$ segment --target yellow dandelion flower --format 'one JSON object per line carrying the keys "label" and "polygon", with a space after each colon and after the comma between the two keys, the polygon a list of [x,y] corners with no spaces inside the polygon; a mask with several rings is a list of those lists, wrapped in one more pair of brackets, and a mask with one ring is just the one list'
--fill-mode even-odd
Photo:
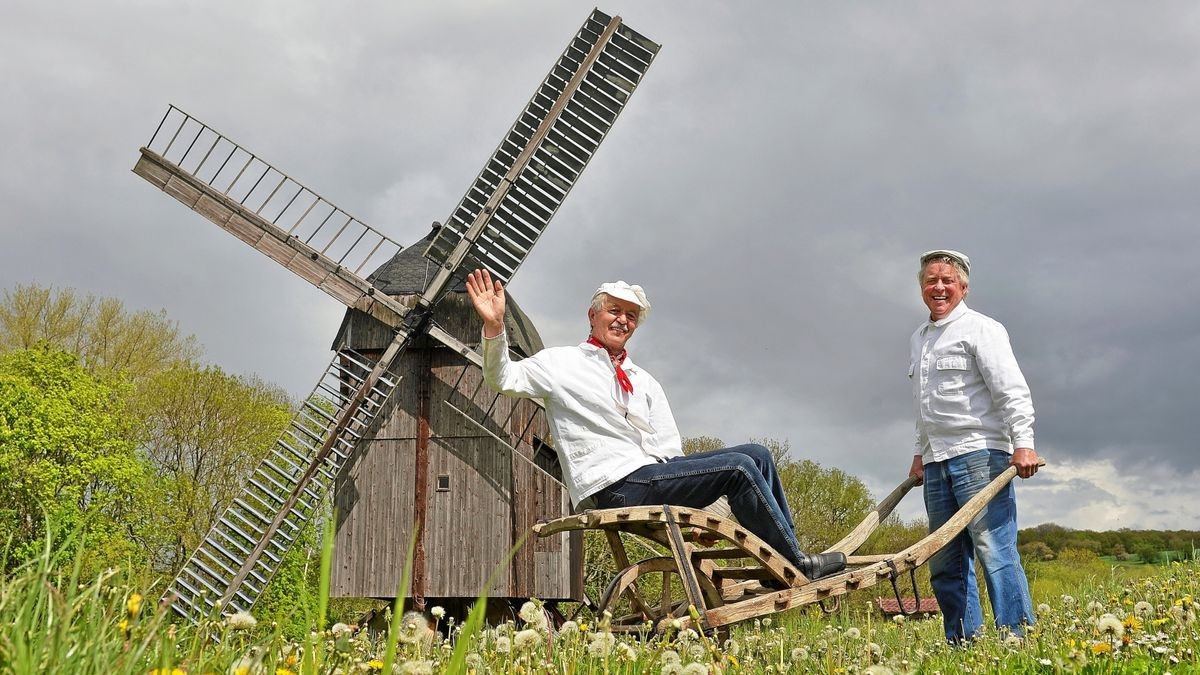
{"label": "yellow dandelion flower", "polygon": [[1129,615],[1123,620],[1123,625],[1127,630],[1138,631],[1142,629],[1143,625],[1142,621],[1134,615]]}
{"label": "yellow dandelion flower", "polygon": [[127,601],[126,607],[130,617],[136,617],[140,612],[143,601],[143,596],[137,593],[132,593]]}
{"label": "yellow dandelion flower", "polygon": [[292,667],[298,665],[299,661],[299,657],[297,653],[293,652],[289,653],[285,659],[285,663],[288,667]]}
{"label": "yellow dandelion flower", "polygon": [[1112,650],[1112,645],[1106,642],[1099,642],[1092,644],[1091,651],[1095,654],[1099,654],[1110,653]]}
{"label": "yellow dandelion flower", "polygon": [[1159,619],[1155,619],[1151,621],[1151,625],[1156,627],[1161,626],[1165,624],[1171,620],[1168,618],[1161,618]]}
{"label": "yellow dandelion flower", "polygon": [[384,662],[379,659],[371,659],[367,664],[370,669],[376,671],[381,671],[384,666]]}
{"label": "yellow dandelion flower", "polygon": [[292,670],[285,668],[277,668],[274,675],[296,675]]}
{"label": "yellow dandelion flower", "polygon": [[1126,597],[1122,603],[1128,606],[1133,606],[1134,602],[1131,598],[1127,597]]}
{"label": "yellow dandelion flower", "polygon": [[122,619],[117,626],[122,633],[128,633],[129,627],[129,621],[126,619]]}
{"label": "yellow dandelion flower", "polygon": [[237,666],[234,670],[234,675],[250,675],[251,671],[249,666],[245,665],[240,665],[242,666]]}

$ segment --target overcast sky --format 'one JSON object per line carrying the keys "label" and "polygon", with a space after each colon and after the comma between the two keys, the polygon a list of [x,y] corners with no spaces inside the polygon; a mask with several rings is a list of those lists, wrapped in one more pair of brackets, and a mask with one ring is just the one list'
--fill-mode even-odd
{"label": "overcast sky", "polygon": [[[911,458],[913,421],[907,366],[908,337],[924,316],[915,277],[920,252],[941,246],[966,251],[973,260],[969,305],[1005,323],[1035,398],[1037,449],[1050,465],[1018,488],[1021,525],[1055,522],[1076,528],[1200,528],[1197,377],[1200,373],[1200,233],[1200,12],[1194,3],[731,3],[642,1],[600,7],[664,46],[648,75],[510,289],[550,344],[576,343],[586,335],[585,304],[598,283],[619,278],[645,286],[655,310],[631,343],[631,354],[663,382],[684,436],[712,435],[732,444],[757,436],[789,441],[795,455],[852,472],[881,495],[903,479]],[[417,240],[447,215],[594,4],[574,1],[470,2],[54,2],[10,0],[0,12],[0,289],[31,282],[118,297],[133,309],[164,310],[203,345],[208,362],[278,383],[299,398],[321,373],[344,307],[129,172],[169,103],[176,104],[404,244]],[[924,513],[915,494],[902,508],[906,517]]]}

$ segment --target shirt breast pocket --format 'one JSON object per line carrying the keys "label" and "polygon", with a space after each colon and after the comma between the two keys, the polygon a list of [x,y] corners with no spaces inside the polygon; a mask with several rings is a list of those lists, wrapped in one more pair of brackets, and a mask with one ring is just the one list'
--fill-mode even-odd
{"label": "shirt breast pocket", "polygon": [[938,391],[942,394],[956,394],[961,392],[964,387],[966,376],[974,367],[974,358],[967,354],[951,354],[938,357],[935,362],[935,367],[938,373]]}

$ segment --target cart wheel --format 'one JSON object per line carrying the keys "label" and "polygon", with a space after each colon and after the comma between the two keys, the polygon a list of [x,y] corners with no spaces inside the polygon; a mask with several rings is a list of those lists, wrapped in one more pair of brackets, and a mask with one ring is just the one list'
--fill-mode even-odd
{"label": "cart wheel", "polygon": [[[674,618],[688,620],[689,603],[679,571],[672,557],[655,557],[633,564],[618,573],[607,587],[599,603],[600,611],[611,613],[611,630],[619,632],[663,632]],[[696,570],[695,574],[706,604],[710,608],[723,604],[720,595],[712,581],[708,576]]]}

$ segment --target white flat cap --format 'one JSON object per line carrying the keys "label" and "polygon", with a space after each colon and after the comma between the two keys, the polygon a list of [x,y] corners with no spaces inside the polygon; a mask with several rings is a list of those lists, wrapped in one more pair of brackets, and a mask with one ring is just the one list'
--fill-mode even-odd
{"label": "white flat cap", "polygon": [[960,263],[965,271],[970,274],[970,258],[965,254],[958,251],[946,249],[938,249],[929,251],[921,255],[920,262],[923,267],[929,259],[946,256]]}
{"label": "white flat cap", "polygon": [[605,294],[611,297],[630,302],[642,308],[641,315],[643,319],[648,316],[651,306],[642,287],[638,285],[631,285],[621,280],[613,282],[604,283],[593,293],[592,300],[601,294]]}

